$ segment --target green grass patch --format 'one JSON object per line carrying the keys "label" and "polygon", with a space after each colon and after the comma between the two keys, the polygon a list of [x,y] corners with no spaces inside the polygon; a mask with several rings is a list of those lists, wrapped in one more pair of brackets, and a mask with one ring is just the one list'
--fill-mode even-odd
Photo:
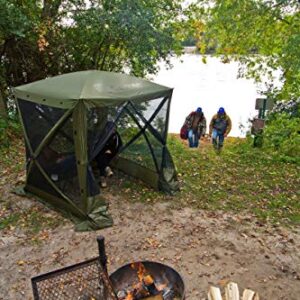
{"label": "green grass patch", "polygon": [[53,229],[57,227],[63,223],[64,219],[60,216],[56,214],[52,213],[47,213],[46,209],[41,209],[37,207],[33,207],[23,211],[19,211],[13,212],[8,214],[0,219],[0,231],[5,229],[10,230],[14,230],[16,227],[20,228],[30,235],[35,235],[43,230],[48,229]]}
{"label": "green grass patch", "polygon": [[252,147],[250,142],[244,139],[227,139],[222,154],[217,154],[210,144],[200,145],[200,149],[190,149],[175,136],[169,136],[169,149],[172,154],[178,173],[181,189],[175,196],[170,197],[154,191],[150,188],[145,187],[140,183],[129,178],[125,177],[115,192],[132,201],[152,202],[163,201],[172,201],[178,208],[187,206],[202,209],[232,211],[236,213],[245,212],[254,214],[262,220],[284,224],[300,224],[300,198],[299,194],[300,178],[300,166],[294,163],[283,162],[271,153]]}
{"label": "green grass patch", "polygon": [[1,218],[0,221],[0,230],[2,230],[10,227],[14,227],[18,224],[19,218],[20,220],[21,215],[20,213],[14,213],[4,218]]}

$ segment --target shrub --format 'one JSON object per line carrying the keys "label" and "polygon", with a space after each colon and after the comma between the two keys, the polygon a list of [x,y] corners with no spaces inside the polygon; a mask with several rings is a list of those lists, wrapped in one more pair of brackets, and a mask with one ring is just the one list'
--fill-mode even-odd
{"label": "shrub", "polygon": [[264,132],[264,148],[275,151],[278,156],[286,161],[300,163],[300,159],[299,155],[300,151],[300,99],[284,102],[280,102],[275,105],[274,109],[270,112]]}
{"label": "shrub", "polygon": [[9,144],[9,140],[7,131],[8,125],[8,121],[0,117],[0,147],[7,147]]}
{"label": "shrub", "polygon": [[22,129],[20,124],[18,120],[16,119],[7,119],[7,120],[0,117],[0,149],[7,148],[10,146],[12,139],[20,138],[22,134]]}

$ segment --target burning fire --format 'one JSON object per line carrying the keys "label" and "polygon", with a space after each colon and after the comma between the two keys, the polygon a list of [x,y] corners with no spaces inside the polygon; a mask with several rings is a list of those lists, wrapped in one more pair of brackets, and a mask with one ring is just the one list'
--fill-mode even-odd
{"label": "burning fire", "polygon": [[174,296],[174,291],[166,283],[162,284],[155,282],[155,280],[147,270],[143,264],[139,262],[140,263],[135,263],[131,264],[131,268],[137,271],[138,282],[131,287],[125,290],[119,291],[117,296],[119,300],[136,300],[140,299],[157,300],[175,300]]}
{"label": "burning fire", "polygon": [[139,262],[137,263],[133,263],[131,264],[131,268],[137,270],[137,274],[140,282],[142,282],[146,273],[146,270],[143,264]]}
{"label": "burning fire", "polygon": [[134,297],[132,292],[129,292],[129,295],[128,293],[125,299],[126,300],[134,300]]}

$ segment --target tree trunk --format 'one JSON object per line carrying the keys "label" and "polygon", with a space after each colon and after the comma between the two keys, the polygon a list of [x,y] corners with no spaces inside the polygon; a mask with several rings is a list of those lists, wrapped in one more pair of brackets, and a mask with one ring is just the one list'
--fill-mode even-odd
{"label": "tree trunk", "polygon": [[1,90],[0,91],[0,117],[6,119],[8,118],[7,108],[4,96]]}

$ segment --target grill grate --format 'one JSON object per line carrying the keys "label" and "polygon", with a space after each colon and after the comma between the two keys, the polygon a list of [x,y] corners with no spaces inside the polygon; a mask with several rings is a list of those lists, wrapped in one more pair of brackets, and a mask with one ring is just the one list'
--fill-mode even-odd
{"label": "grill grate", "polygon": [[34,298],[36,300],[111,300],[116,299],[113,291],[109,282],[108,276],[106,272],[103,268],[98,257],[93,259],[58,270],[32,278],[32,283]]}

